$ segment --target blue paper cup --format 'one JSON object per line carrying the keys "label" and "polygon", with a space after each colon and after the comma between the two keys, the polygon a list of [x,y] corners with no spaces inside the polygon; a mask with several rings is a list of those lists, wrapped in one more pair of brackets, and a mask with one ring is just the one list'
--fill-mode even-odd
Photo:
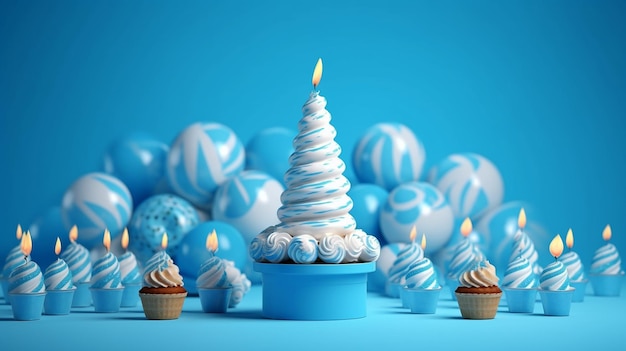
{"label": "blue paper cup", "polygon": [[569,290],[553,291],[539,289],[539,291],[544,312],[545,315],[556,316],[567,316],[570,314],[570,310],[572,298],[574,292],[574,288],[570,288]]}
{"label": "blue paper cup", "polygon": [[122,297],[124,290],[123,286],[122,288],[108,289],[102,289],[90,288],[95,312],[102,313],[114,313],[119,311],[121,304]]}
{"label": "blue paper cup", "polygon": [[572,302],[583,302],[586,291],[586,287],[588,282],[588,280],[583,280],[585,281],[577,281],[579,282],[570,281],[570,286],[574,288],[575,289],[572,298]]}
{"label": "blue paper cup", "polygon": [[594,295],[599,296],[608,296],[613,297],[620,296],[623,281],[624,273],[620,274],[613,275],[591,274],[589,275],[589,279],[593,287]]}
{"label": "blue paper cup", "polygon": [[422,314],[434,314],[436,311],[440,294],[442,288],[440,287],[435,289],[414,289],[404,288],[403,290],[407,300],[411,313]]}
{"label": "blue paper cup", "polygon": [[459,285],[459,283],[458,278],[454,277],[446,277],[446,284],[449,290],[451,297],[452,300],[454,301],[458,300],[456,296],[455,291]]}
{"label": "blue paper cup", "polygon": [[44,314],[51,315],[66,315],[70,313],[70,311],[74,293],[76,289],[74,286],[72,289],[62,290],[47,290],[47,292],[44,303]]}
{"label": "blue paper cup", "polygon": [[90,286],[89,282],[80,282],[75,284],[76,289],[74,293],[71,307],[87,307],[91,306],[92,302],[92,296],[89,290]]}
{"label": "blue paper cup", "polygon": [[40,320],[43,311],[43,307],[46,294],[44,291],[43,293],[23,294],[14,294],[10,293],[9,295],[11,302],[14,319],[23,321],[34,320]]}
{"label": "blue paper cup", "polygon": [[139,291],[141,288],[141,284],[125,284],[120,307],[135,307],[139,300]]}
{"label": "blue paper cup", "polygon": [[200,299],[203,312],[210,313],[226,313],[230,299],[232,292],[232,288],[222,288],[208,289],[198,288],[199,297]]}
{"label": "blue paper cup", "polygon": [[407,294],[406,293],[406,288],[405,286],[399,288],[399,292],[401,301],[401,304],[402,308],[410,308],[410,305]]}
{"label": "blue paper cup", "polygon": [[534,311],[537,295],[537,288],[529,289],[503,288],[505,294],[509,312],[516,313],[533,313]]}
{"label": "blue paper cup", "polygon": [[399,283],[387,282],[385,286],[385,294],[389,297],[396,298],[400,298],[400,291],[402,287],[403,286]]}

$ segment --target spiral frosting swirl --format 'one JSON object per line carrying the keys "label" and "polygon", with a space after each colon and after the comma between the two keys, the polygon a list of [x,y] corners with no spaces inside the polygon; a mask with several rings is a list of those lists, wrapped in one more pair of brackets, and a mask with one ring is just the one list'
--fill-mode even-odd
{"label": "spiral frosting swirl", "polygon": [[595,274],[606,274],[610,275],[623,274],[623,271],[621,267],[621,259],[617,250],[615,246],[611,243],[607,243],[607,244],[597,249],[593,256],[592,263],[590,270],[590,273]]}
{"label": "spiral frosting swirl", "polygon": [[115,289],[123,287],[121,281],[121,277],[119,261],[117,259],[111,252],[107,252],[104,256],[99,259],[94,263],[93,268],[91,282],[91,287],[98,289]]}
{"label": "spiral frosting swirl", "polygon": [[428,258],[424,257],[411,264],[406,275],[406,286],[410,289],[435,289],[440,287],[438,281],[436,272],[432,263]]}
{"label": "spiral frosting swirl", "polygon": [[35,262],[28,260],[14,269],[9,276],[8,281],[8,287],[9,293],[18,294],[24,294],[41,293],[45,292],[45,286],[43,276],[39,266]]}
{"label": "spiral frosting swirl", "polygon": [[288,256],[296,263],[314,263],[318,256],[317,241],[313,236],[306,234],[294,237],[291,241],[288,248]]}
{"label": "spiral frosting swirl", "polygon": [[197,288],[214,289],[226,288],[230,286],[226,272],[226,267],[222,259],[216,256],[213,256],[206,260],[201,266],[198,273],[198,277],[196,280]]}
{"label": "spiral frosting swirl", "polygon": [[233,261],[228,260],[224,259],[223,261],[225,265],[227,278],[229,283],[232,287],[232,291],[231,296],[229,303],[229,307],[234,307],[240,303],[245,295],[251,288],[251,283],[245,274],[241,273],[241,271],[235,266]]}
{"label": "spiral frosting swirl", "polygon": [[346,255],[346,245],[344,239],[337,235],[330,235],[325,237],[320,241],[318,251],[318,255],[321,260],[326,263],[341,263]]}
{"label": "spiral frosting swirl", "polygon": [[529,261],[524,257],[518,256],[508,264],[502,283],[504,287],[520,289],[530,289],[538,287],[538,279],[531,266]]}
{"label": "spiral frosting swirl", "polygon": [[423,258],[424,254],[420,246],[419,246],[413,242],[406,246],[398,253],[397,257],[392,265],[389,270],[388,277],[389,282],[394,283],[405,284],[405,277],[411,264]]}
{"label": "spiral frosting swirl", "polygon": [[467,287],[484,287],[497,286],[498,284],[499,278],[497,277],[495,267],[486,260],[482,260],[476,264],[474,268],[468,271],[462,273],[459,278],[459,282],[460,286]]}
{"label": "spiral frosting swirl", "polygon": [[469,240],[465,239],[459,242],[454,251],[453,257],[449,264],[447,273],[449,277],[457,279],[463,272],[467,271],[472,268],[476,261],[478,256],[475,249],[473,244]]}
{"label": "spiral frosting swirl", "polygon": [[5,263],[3,267],[2,274],[4,278],[8,279],[8,278],[13,270],[24,263],[24,256],[19,245],[10,250],[6,258],[5,259]]}
{"label": "spiral frosting swirl", "polygon": [[132,252],[128,251],[121,255],[118,260],[120,267],[120,271],[123,285],[134,284],[140,284],[142,279],[138,266],[137,261],[135,256]]}
{"label": "spiral frosting swirl", "polygon": [[83,246],[73,241],[61,254],[60,256],[67,264],[72,274],[73,283],[77,284],[90,281],[92,273],[92,266],[88,250]]}
{"label": "spiral frosting swirl", "polygon": [[376,261],[380,255],[381,248],[379,240],[373,235],[368,235],[362,232],[361,238],[363,242],[363,249],[359,257],[360,261],[365,262],[369,262]]}
{"label": "spiral frosting swirl", "polygon": [[46,268],[44,275],[44,282],[46,290],[69,290],[75,287],[72,281],[72,276],[68,266],[64,260],[59,258]]}
{"label": "spiral frosting swirl", "polygon": [[353,232],[343,237],[346,245],[346,254],[343,261],[345,263],[357,262],[362,253],[364,248],[364,244],[362,236],[357,232]]}
{"label": "spiral frosting swirl", "polygon": [[157,288],[164,287],[176,287],[184,285],[182,276],[180,275],[178,266],[175,265],[169,255],[164,251],[160,251],[156,253],[147,261],[145,271],[143,278],[143,282],[144,286]]}
{"label": "spiral frosting swirl", "polygon": [[282,262],[286,260],[288,256],[288,248],[293,237],[287,233],[283,232],[275,232],[268,235],[267,239],[264,244],[264,256],[267,261],[274,263],[278,263]]}
{"label": "spiral frosting swirl", "polygon": [[538,262],[538,254],[535,248],[534,243],[527,233],[520,230],[519,229],[515,236],[512,254],[510,258],[510,261],[514,260],[517,256],[522,256],[526,258],[530,263],[533,269],[534,273],[538,275],[541,274],[542,269]]}
{"label": "spiral frosting swirl", "polygon": [[572,251],[569,251],[558,258],[565,266],[568,272],[569,277],[571,282],[580,282],[586,280],[586,275],[584,271],[584,267],[580,258],[576,252]]}
{"label": "spiral frosting swirl", "polygon": [[570,282],[567,271],[563,263],[559,261],[555,261],[544,268],[540,277],[540,288],[544,290],[555,291],[560,291],[569,290],[570,288],[569,282]]}

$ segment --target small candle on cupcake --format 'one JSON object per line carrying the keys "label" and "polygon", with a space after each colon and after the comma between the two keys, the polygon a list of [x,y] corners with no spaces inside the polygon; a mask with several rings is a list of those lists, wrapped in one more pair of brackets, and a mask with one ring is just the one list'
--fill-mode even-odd
{"label": "small candle on cupcake", "polygon": [[518,313],[533,313],[537,294],[538,283],[538,279],[528,259],[521,255],[521,250],[523,250],[523,242],[519,246],[520,251],[517,257],[509,262],[502,282],[502,286],[505,293],[509,312]]}
{"label": "small candle on cupcake", "polygon": [[[415,262],[410,266],[406,275],[406,283],[404,296],[412,313],[421,313],[430,314],[435,313],[441,288],[437,278],[437,274],[431,261],[427,257],[423,257]],[[426,237],[423,233],[421,241],[421,249],[425,253],[426,243]]]}
{"label": "small candle on cupcake", "polygon": [[621,265],[621,259],[619,253],[614,245],[610,242],[612,235],[612,231],[610,225],[606,225],[602,233],[602,237],[606,244],[597,249],[593,257],[592,264],[590,269],[589,276],[595,295],[600,296],[620,296],[624,272]]}
{"label": "small candle on cupcake", "polygon": [[93,266],[90,291],[91,290],[95,312],[118,312],[120,307],[124,288],[121,282],[121,275],[119,262],[114,254],[110,252],[111,239],[109,230],[105,229],[103,237],[103,244],[106,250],[105,255],[96,261]]}
{"label": "small candle on cupcake", "polygon": [[70,313],[71,306],[75,290],[76,289],[72,280],[72,275],[67,264],[63,259],[59,258],[61,251],[61,239],[57,237],[54,250],[57,256],[57,260],[47,267],[44,273],[44,281],[47,293],[45,298],[44,307],[44,313],[54,315],[65,315]]}
{"label": "small candle on cupcake", "polygon": [[539,257],[532,240],[524,230],[527,222],[526,215],[524,208],[521,208],[518,217],[518,230],[515,235],[512,254],[509,261],[514,260],[519,254],[529,260],[535,274],[540,275],[542,268],[537,261]]}
{"label": "small candle on cupcake", "polygon": [[8,293],[8,279],[11,272],[17,267],[23,263],[23,255],[21,245],[21,239],[24,233],[23,232],[20,224],[18,224],[16,231],[16,238],[20,243],[11,249],[5,259],[3,268],[0,279],[1,280],[2,290],[4,296],[7,303],[10,303]]}
{"label": "small candle on cupcake", "polygon": [[128,251],[129,239],[129,234],[126,227],[123,231],[121,238],[121,245],[124,251],[124,253],[118,258],[120,269],[122,284],[124,287],[124,291],[121,303],[121,307],[135,307],[139,299],[138,293],[141,287],[142,278],[140,273],[135,255],[130,251]]}
{"label": "small candle on cupcake", "polygon": [[211,313],[222,313],[226,312],[229,304],[232,291],[232,287],[228,280],[226,270],[226,266],[222,259],[215,255],[218,249],[218,238],[214,229],[207,237],[206,247],[211,256],[201,265],[196,282],[203,312]]}
{"label": "small candle on cupcake", "polygon": [[588,281],[580,258],[576,252],[572,250],[574,243],[574,237],[572,229],[570,228],[567,233],[566,238],[566,246],[568,247],[568,251],[558,258],[566,267],[570,280],[570,284],[575,290],[572,298],[572,302],[582,302],[584,298],[586,287]]}
{"label": "small candle on cupcake", "polygon": [[388,276],[388,280],[386,284],[386,292],[387,296],[396,298],[400,297],[402,287],[406,284],[406,275],[411,264],[424,257],[424,252],[415,241],[417,234],[416,226],[413,225],[409,234],[410,243],[401,249],[389,270]]}
{"label": "small candle on cupcake", "polygon": [[21,249],[23,256],[23,263],[13,270],[9,277],[9,298],[11,302],[13,314],[16,320],[37,320],[41,318],[46,293],[43,276],[39,266],[34,262],[30,260],[30,256],[32,249],[32,239],[29,233],[22,235],[21,244]]}
{"label": "small candle on cupcake", "polygon": [[72,302],[72,307],[87,307],[91,305],[92,301],[92,297],[89,289],[92,271],[92,265],[89,252],[86,248],[77,242],[78,238],[78,229],[76,225],[73,225],[69,232],[70,245],[62,252],[60,257],[66,262],[72,274],[73,283],[76,287]]}
{"label": "small candle on cupcake", "polygon": [[447,268],[446,282],[450,292],[452,300],[456,300],[455,290],[459,285],[459,278],[462,274],[470,269],[474,265],[476,260],[482,255],[469,240],[469,236],[473,230],[473,226],[470,218],[468,217],[461,223],[460,232],[464,239],[457,245],[452,258]]}
{"label": "small candle on cupcake", "polygon": [[551,254],[554,258],[554,262],[551,263],[544,268],[540,276],[540,284],[539,291],[544,312],[545,315],[560,316],[565,316],[569,315],[571,302],[574,289],[570,285],[570,279],[564,264],[558,260],[563,251],[564,245],[561,237],[558,233],[550,243],[549,249]]}

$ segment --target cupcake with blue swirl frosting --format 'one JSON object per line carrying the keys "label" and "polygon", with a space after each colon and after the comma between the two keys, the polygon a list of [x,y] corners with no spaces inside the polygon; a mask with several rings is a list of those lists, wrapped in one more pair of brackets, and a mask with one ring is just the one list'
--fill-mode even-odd
{"label": "cupcake with blue swirl frosting", "polygon": [[509,263],[506,270],[501,284],[505,294],[509,312],[520,313],[533,313],[537,296],[538,280],[528,259],[520,255],[511,261]]}
{"label": "cupcake with blue swirl frosting", "polygon": [[441,285],[439,284],[436,271],[431,261],[427,257],[423,257],[412,264],[409,268],[405,278],[406,282],[404,289],[404,297],[407,301],[407,304],[412,313],[435,313],[441,289]]}
{"label": "cupcake with blue swirl frosting", "polygon": [[[35,262],[31,261],[29,256],[25,257],[22,255],[23,263],[14,269],[9,276],[8,284],[9,294],[13,313],[15,320],[33,320],[40,319],[46,294],[43,276],[39,266]],[[39,306],[34,309],[33,306]]]}
{"label": "cupcake with blue swirl frosting", "polygon": [[94,263],[93,267],[90,291],[91,289],[94,308],[96,312],[118,312],[120,307],[124,288],[121,277],[119,261],[111,252],[107,252],[104,256],[99,259]]}
{"label": "cupcake with blue swirl frosting", "polygon": [[567,234],[566,239],[566,243],[569,249],[566,253],[559,257],[559,259],[565,266],[568,272],[570,284],[575,290],[572,298],[572,302],[583,302],[588,280],[582,262],[578,254],[572,250],[574,239],[572,230],[570,229]]}
{"label": "cupcake with blue swirl frosting", "polygon": [[72,280],[72,276],[68,266],[64,260],[57,258],[57,260],[47,267],[44,273],[44,282],[47,292],[44,303],[44,313],[47,314],[61,315],[68,314],[70,311],[73,295],[74,295],[75,287]]}
{"label": "cupcake with blue swirl frosting", "polygon": [[610,241],[612,235],[611,228],[608,224],[603,231],[602,236],[606,243],[595,251],[589,273],[589,278],[593,288],[594,294],[598,296],[619,296],[621,292],[623,277],[624,279],[624,272],[621,265],[621,259],[618,250]]}

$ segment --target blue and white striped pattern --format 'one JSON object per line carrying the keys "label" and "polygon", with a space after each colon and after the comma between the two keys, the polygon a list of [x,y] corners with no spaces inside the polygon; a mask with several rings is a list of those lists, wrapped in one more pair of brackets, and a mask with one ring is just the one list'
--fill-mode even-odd
{"label": "blue and white striped pattern", "polygon": [[566,267],[571,282],[579,282],[583,281],[587,279],[586,275],[584,271],[584,267],[580,258],[576,252],[572,251],[568,251],[558,258]]}
{"label": "blue and white striped pattern", "polygon": [[356,176],[361,182],[379,185],[389,191],[402,183],[417,181],[420,177],[425,159],[425,152],[422,144],[408,127],[399,123],[379,123],[369,128],[359,140],[353,152],[352,159]]}
{"label": "blue and white striped pattern", "polygon": [[540,279],[540,288],[544,290],[553,291],[560,291],[569,290],[570,288],[569,282],[570,282],[567,271],[563,263],[559,261],[555,261],[544,268],[541,274]]}
{"label": "blue and white striped pattern", "polygon": [[123,285],[130,284],[140,284],[142,278],[137,262],[135,255],[129,251],[121,255],[118,259],[120,267],[120,271]]}
{"label": "blue and white striped pattern", "polygon": [[226,288],[230,286],[226,272],[226,267],[222,259],[216,256],[212,256],[202,264],[198,272],[196,282],[198,288],[209,289],[213,289]]}
{"label": "blue and white striped pattern", "polygon": [[623,271],[621,267],[621,259],[615,245],[608,243],[596,250],[593,257],[591,266],[590,273],[597,274],[623,274]]}
{"label": "blue and white striped pattern", "polygon": [[457,246],[454,252],[453,257],[449,264],[447,268],[447,276],[455,279],[457,278],[466,271],[470,270],[475,264],[478,259],[480,258],[473,244],[467,239],[463,239]]}
{"label": "blue and white striped pattern", "polygon": [[172,144],[167,157],[167,178],[170,186],[177,194],[196,205],[203,208],[209,208],[213,193],[220,184],[243,170],[245,165],[245,148],[235,133],[227,126],[217,123],[194,123],[183,130]]}
{"label": "blue and white striped pattern", "polygon": [[420,246],[413,242],[408,245],[399,252],[397,257],[392,266],[390,267],[388,277],[389,282],[394,283],[404,284],[405,282],[406,275],[410,266],[415,262],[423,258],[424,257],[424,253]]}
{"label": "blue and white striped pattern", "polygon": [[67,264],[72,274],[73,283],[77,284],[90,281],[92,272],[92,267],[89,252],[85,247],[73,241],[61,254],[60,256]]}
{"label": "blue and white striped pattern", "polygon": [[413,263],[409,268],[405,278],[407,287],[411,289],[435,289],[440,287],[434,267],[431,261],[427,258],[423,257],[423,258]]}
{"label": "blue and white striped pattern", "polygon": [[301,264],[312,263],[316,261],[318,256],[318,252],[317,241],[314,237],[310,235],[306,234],[294,237],[291,241],[288,248],[288,256],[296,263]]}
{"label": "blue and white striped pattern", "polygon": [[509,263],[505,272],[502,282],[502,286],[510,288],[521,289],[526,289],[537,288],[538,284],[538,280],[536,274],[535,274],[529,261],[524,256],[518,256]]}
{"label": "blue and white striped pattern", "polygon": [[4,263],[2,274],[5,279],[9,279],[8,278],[13,270],[24,263],[24,255],[21,250],[21,246],[19,245],[11,249],[7,256],[5,260],[5,265]]}
{"label": "blue and white striped pattern", "polygon": [[42,273],[39,267],[35,262],[28,260],[13,270],[9,276],[8,287],[9,293],[18,294],[23,294],[40,293],[45,292],[45,287]]}
{"label": "blue and white striped pattern", "polygon": [[326,263],[335,263],[333,264],[341,263],[346,255],[346,244],[343,238],[337,235],[330,235],[323,238],[322,239],[319,244],[318,255],[321,260]]}
{"label": "blue and white striped pattern", "polygon": [[510,260],[512,260],[519,256],[525,257],[530,263],[532,267],[535,274],[540,274],[542,269],[538,262],[538,253],[535,248],[534,242],[527,233],[522,231],[518,230],[515,237],[515,241],[513,247],[513,251]]}
{"label": "blue and white striped pattern", "polygon": [[100,289],[114,289],[123,287],[121,280],[120,265],[116,257],[111,252],[107,252],[104,256],[99,259],[94,263],[93,267],[91,283],[91,288]]}
{"label": "blue and white striped pattern", "polygon": [[112,240],[126,227],[131,217],[133,208],[133,200],[127,187],[119,179],[104,173],[91,173],[81,177],[72,184],[63,197],[61,212],[64,223],[67,229],[76,224],[80,231],[79,242],[90,249],[101,243],[103,233],[105,229],[110,230]]}
{"label": "blue and white striped pattern", "polygon": [[44,281],[46,290],[68,290],[74,288],[74,285],[72,281],[72,275],[70,271],[68,266],[64,260],[59,258],[48,267],[47,267],[44,273]]}

